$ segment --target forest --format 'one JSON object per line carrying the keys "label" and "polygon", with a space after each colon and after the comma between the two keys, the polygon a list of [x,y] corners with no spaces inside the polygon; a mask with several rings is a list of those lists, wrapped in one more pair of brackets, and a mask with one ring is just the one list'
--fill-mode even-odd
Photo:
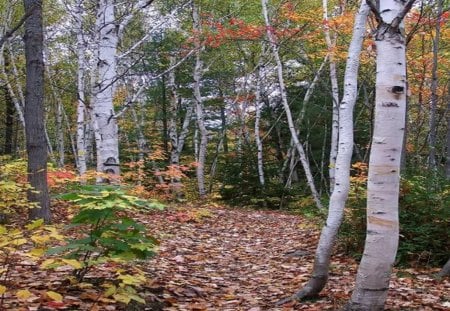
{"label": "forest", "polygon": [[450,310],[450,0],[93,0],[0,0],[0,310],[191,310],[255,311],[270,310]]}

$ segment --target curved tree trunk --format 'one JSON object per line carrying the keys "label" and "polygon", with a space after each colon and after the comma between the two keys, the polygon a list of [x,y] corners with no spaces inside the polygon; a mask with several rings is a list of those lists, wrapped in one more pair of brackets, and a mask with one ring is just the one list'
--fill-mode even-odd
{"label": "curved tree trunk", "polygon": [[353,36],[350,44],[347,62],[345,71],[343,99],[339,107],[339,118],[340,122],[338,152],[336,160],[336,180],[334,190],[331,195],[327,220],[325,225],[322,229],[319,242],[316,251],[314,266],[312,276],[305,286],[301,290],[291,297],[280,301],[279,304],[295,299],[299,300],[305,298],[317,296],[325,286],[328,279],[330,259],[333,246],[336,240],[338,230],[342,222],[343,214],[349,191],[350,185],[349,178],[351,161],[353,150],[353,109],[356,101],[357,93],[357,81],[359,65],[359,57],[365,32],[365,26],[368,14],[370,10],[365,1],[363,1],[356,16],[353,31]]}
{"label": "curved tree trunk", "polygon": [[291,136],[294,144],[299,154],[300,160],[304,169],[308,185],[310,189],[316,205],[319,209],[323,208],[320,198],[315,186],[314,181],[308,160],[302,144],[299,140],[292,116],[288,101],[283,75],[282,63],[278,51],[275,35],[271,29],[272,28],[270,23],[267,8],[267,0],[261,0],[262,7],[266,28],[266,34],[276,62],[277,68],[278,79],[282,102],[286,115]]}
{"label": "curved tree trunk", "polygon": [[398,204],[400,177],[400,166],[405,126],[406,104],[406,63],[404,30],[402,21],[406,13],[412,5],[412,1],[405,5],[396,0],[385,0],[380,2],[379,8],[371,7],[378,21],[378,26],[375,36],[375,40],[377,48],[377,61],[375,121],[369,165],[367,193],[367,233],[363,256],[358,270],[355,289],[346,310],[383,310],[389,287],[390,275],[397,251],[399,232]]}
{"label": "curved tree trunk", "polygon": [[47,222],[51,220],[50,203],[47,181],[47,146],[45,134],[44,113],[44,72],[43,49],[43,33],[42,0],[24,0],[24,7],[26,12],[31,11],[29,18],[25,22],[25,33],[24,37],[26,64],[26,78],[25,107],[24,114],[28,164],[27,170],[28,180],[33,189],[28,192],[28,199],[32,202],[36,202],[39,207],[30,209],[29,215],[30,219],[35,219],[42,218]]}

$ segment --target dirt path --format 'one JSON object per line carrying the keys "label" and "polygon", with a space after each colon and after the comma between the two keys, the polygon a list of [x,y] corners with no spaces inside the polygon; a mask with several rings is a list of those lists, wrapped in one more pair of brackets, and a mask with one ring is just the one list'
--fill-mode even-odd
{"label": "dirt path", "polygon": [[[213,208],[175,211],[162,214],[152,220],[149,224],[157,234],[162,232],[162,242],[159,255],[151,261],[151,267],[147,270],[160,287],[162,292],[159,297],[167,303],[165,310],[336,310],[347,301],[353,286],[356,264],[354,260],[338,254],[334,254],[329,284],[317,300],[308,302],[286,305],[281,308],[274,307],[274,303],[280,299],[294,293],[306,281],[311,270],[318,233],[314,225],[299,217],[276,212],[248,211]],[[387,310],[447,310],[450,303],[450,281],[438,282],[429,277],[430,271],[417,271],[409,270],[409,277],[393,277]]]}

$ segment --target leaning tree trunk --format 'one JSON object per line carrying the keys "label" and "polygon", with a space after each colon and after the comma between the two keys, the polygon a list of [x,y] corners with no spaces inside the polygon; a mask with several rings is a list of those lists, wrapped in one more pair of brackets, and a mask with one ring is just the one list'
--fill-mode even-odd
{"label": "leaning tree trunk", "polygon": [[363,0],[354,21],[353,36],[351,41],[345,70],[343,99],[339,106],[339,112],[340,128],[339,135],[340,139],[336,161],[336,165],[335,186],[330,199],[327,221],[321,232],[320,239],[316,251],[314,266],[312,276],[305,286],[293,296],[279,302],[280,304],[293,299],[299,300],[305,298],[313,297],[318,295],[327,283],[329,272],[330,259],[333,247],[336,240],[337,233],[342,221],[344,210],[350,187],[350,168],[353,151],[353,110],[357,96],[357,89],[359,62],[359,57],[365,33],[365,26],[370,9]]}
{"label": "leaning tree trunk", "polygon": [[[205,178],[205,166],[207,142],[207,131],[204,119],[204,112],[200,89],[203,67],[203,63],[201,59],[201,52],[203,49],[202,43],[200,42],[201,38],[197,37],[195,40],[196,58],[195,66],[193,75],[194,83],[194,96],[196,109],[197,123],[200,133],[200,142],[198,152],[198,161],[196,169],[198,186],[200,199],[206,197]],[[199,10],[198,5],[193,3],[193,14],[194,30],[200,35],[201,30]]]}
{"label": "leaning tree trunk", "polygon": [[24,7],[26,12],[32,11],[25,23],[25,33],[24,37],[26,65],[26,82],[25,105],[24,115],[25,121],[26,144],[27,148],[28,162],[27,172],[28,176],[28,181],[33,188],[28,194],[28,199],[32,202],[37,202],[38,208],[31,208],[29,212],[29,219],[35,219],[42,218],[47,222],[51,220],[50,204],[47,181],[47,145],[45,137],[44,110],[44,72],[43,49],[43,31],[42,0],[24,0]]}
{"label": "leaning tree trunk", "polygon": [[277,68],[278,79],[282,102],[286,115],[291,136],[294,144],[299,154],[302,165],[304,169],[308,185],[311,191],[312,195],[317,207],[320,209],[323,207],[318,193],[315,186],[314,181],[304,149],[298,137],[293,120],[291,112],[287,98],[287,94],[284,82],[282,65],[277,46],[275,35],[273,32],[269,19],[267,8],[267,0],[261,0],[262,7],[266,28],[266,34],[276,62]]}
{"label": "leaning tree trunk", "polygon": [[388,290],[391,271],[397,252],[399,233],[398,205],[401,155],[402,151],[405,126],[406,104],[406,65],[404,27],[402,21],[414,1],[409,1],[406,5],[394,0],[382,0],[378,9],[373,4],[371,8],[377,18],[378,24],[375,39],[377,50],[377,72],[376,79],[375,120],[369,165],[367,199],[367,233],[363,256],[358,270],[355,289],[347,306],[347,310],[383,310]]}

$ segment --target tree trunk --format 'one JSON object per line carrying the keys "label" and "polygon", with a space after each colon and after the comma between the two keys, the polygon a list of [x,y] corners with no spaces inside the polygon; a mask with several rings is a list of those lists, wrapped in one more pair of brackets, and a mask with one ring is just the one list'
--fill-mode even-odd
{"label": "tree trunk", "polygon": [[377,50],[377,63],[375,111],[375,122],[369,164],[367,195],[367,233],[363,256],[358,270],[355,289],[347,306],[347,310],[383,310],[388,291],[391,271],[397,251],[399,234],[398,205],[400,174],[400,166],[405,124],[406,106],[406,62],[403,17],[412,5],[413,0],[405,5],[395,0],[385,0],[380,2],[379,8],[371,7],[377,18],[378,24],[375,39]]}
{"label": "tree trunk", "polygon": [[318,245],[316,250],[314,266],[312,276],[306,285],[292,297],[282,300],[280,303],[293,299],[299,300],[305,298],[317,296],[327,283],[329,272],[329,267],[332,250],[335,243],[338,230],[342,222],[345,204],[347,200],[350,187],[350,168],[353,149],[353,111],[357,96],[357,89],[359,62],[359,57],[365,33],[365,26],[368,14],[370,10],[365,1],[362,1],[360,8],[356,16],[353,31],[353,36],[350,44],[345,72],[343,99],[339,106],[339,114],[340,126],[339,133],[340,141],[338,145],[338,150],[336,162],[336,177],[335,188],[331,195],[327,220],[325,225],[322,229]]}
{"label": "tree trunk", "polygon": [[51,216],[47,180],[47,146],[45,136],[44,113],[44,73],[43,50],[43,33],[42,0],[23,0],[24,6],[26,12],[32,9],[32,12],[25,23],[25,33],[24,37],[26,65],[26,83],[25,106],[24,116],[26,125],[25,129],[28,160],[27,174],[29,183],[34,189],[28,192],[28,199],[32,202],[36,202],[39,207],[30,209],[29,214],[30,219],[43,218],[46,222],[50,222]]}
{"label": "tree trunk", "polygon": [[[206,197],[205,179],[205,166],[207,143],[207,131],[204,120],[204,114],[202,98],[201,97],[200,86],[203,68],[203,63],[201,59],[201,52],[203,47],[199,37],[195,38],[196,60],[193,76],[194,82],[194,96],[196,108],[197,123],[200,134],[200,142],[198,152],[198,161],[196,169],[199,195],[201,199]],[[193,2],[192,6],[193,12],[194,32],[195,30],[199,35],[201,32],[199,9],[197,5]]]}
{"label": "tree trunk", "polygon": [[438,274],[439,277],[450,276],[450,258],[443,267],[441,271]]}
{"label": "tree trunk", "polygon": [[[447,125],[446,144],[446,166],[445,164],[446,172],[446,177],[449,181],[450,179],[450,98],[448,98],[447,101]],[[450,84],[449,86],[449,95],[450,93]]]}
{"label": "tree trunk", "polygon": [[74,17],[77,31],[77,48],[76,52],[77,56],[77,105],[76,138],[76,161],[78,172],[81,176],[85,174],[87,170],[87,152],[86,145],[87,133],[86,124],[87,114],[85,102],[85,71],[86,59],[85,61],[86,44],[84,39],[83,22],[83,0],[78,0],[76,5]]}
{"label": "tree trunk", "polygon": [[6,107],[5,116],[5,137],[3,153],[9,155],[13,154],[13,144],[14,120],[15,112],[14,108],[14,104],[7,88],[6,85],[3,85],[2,88],[5,103]]}
{"label": "tree trunk", "polygon": [[94,101],[93,114],[96,136],[97,164],[97,169],[99,172],[110,173],[116,175],[120,175],[119,160],[118,127],[114,112],[113,101],[115,88],[114,86],[117,73],[117,62],[116,55],[118,43],[118,27],[116,27],[114,11],[114,0],[100,0],[97,16],[97,21],[99,21],[99,38],[98,59],[97,68],[98,74],[96,86],[94,93]]}
{"label": "tree trunk", "polygon": [[442,13],[442,5],[443,0],[436,0],[437,7],[437,11],[435,31],[435,35],[433,41],[433,61],[432,70],[431,93],[431,105],[430,109],[429,132],[428,143],[429,145],[428,168],[433,171],[437,170],[436,155],[437,124],[436,119],[438,95],[437,93],[438,89],[438,57],[440,37],[440,25]]}
{"label": "tree trunk", "polygon": [[289,127],[290,132],[295,146],[296,147],[300,157],[300,160],[304,169],[307,180],[308,185],[310,189],[314,200],[318,208],[321,209],[323,204],[320,202],[320,198],[315,186],[313,177],[311,172],[309,163],[308,163],[304,149],[298,137],[294,124],[292,116],[287,98],[286,88],[284,82],[282,65],[281,60],[279,56],[278,49],[275,36],[271,29],[271,25],[269,19],[267,9],[267,0],[261,0],[264,18],[266,26],[266,34],[268,38],[277,66],[277,70],[279,86],[282,99],[282,103],[285,111]]}
{"label": "tree trunk", "polygon": [[328,0],[323,0],[323,19],[325,22],[325,31],[324,31],[326,43],[330,54],[330,60],[329,64],[331,85],[332,87],[332,117],[331,138],[331,142],[329,160],[329,178],[330,192],[332,193],[334,188],[335,178],[335,168],[337,155],[338,151],[339,113],[339,88],[337,76],[337,69],[335,58],[332,51],[334,49],[336,40],[334,40],[334,44],[331,40],[330,31],[328,25]]}
{"label": "tree trunk", "polygon": [[[255,119],[255,137],[257,149],[257,164],[259,181],[261,186],[264,187],[265,185],[264,169],[263,154],[263,148],[262,141],[260,135],[261,106],[261,99],[262,77],[261,72],[262,58],[258,64],[257,75],[257,83],[255,92],[256,96],[255,105],[256,114]],[[262,47],[262,51],[264,51],[264,44]]]}

